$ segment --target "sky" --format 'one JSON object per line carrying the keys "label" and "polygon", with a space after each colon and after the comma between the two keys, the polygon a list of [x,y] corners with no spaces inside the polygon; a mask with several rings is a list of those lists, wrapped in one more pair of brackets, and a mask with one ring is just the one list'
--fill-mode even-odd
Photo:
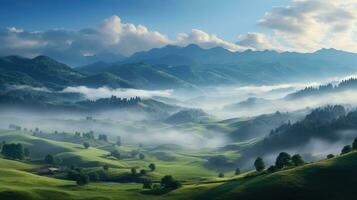
{"label": "sky", "polygon": [[68,63],[79,63],[88,56],[119,55],[129,56],[136,52],[162,47],[169,44],[183,46],[193,43],[205,48],[210,48],[219,46],[232,51],[243,51],[247,49],[258,50],[266,49],[284,51],[312,52],[322,48],[334,48],[347,51],[357,52],[357,0],[188,0],[22,0],[0,0],[0,56],[14,54],[29,57],[45,54]]}

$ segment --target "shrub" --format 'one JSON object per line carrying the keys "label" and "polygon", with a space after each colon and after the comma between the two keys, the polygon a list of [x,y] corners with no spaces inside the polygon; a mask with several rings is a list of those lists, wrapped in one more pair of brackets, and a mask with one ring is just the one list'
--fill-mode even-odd
{"label": "shrub", "polygon": [[266,170],[270,173],[273,173],[277,171],[278,171],[277,167],[273,165],[271,166]]}
{"label": "shrub", "polygon": [[346,145],[346,147],[345,145],[341,151],[341,155],[348,153],[352,151],[352,149],[351,145]]}
{"label": "shrub", "polygon": [[145,175],[146,174],[146,170],[145,169],[141,169],[140,172],[141,175]]}
{"label": "shrub", "polygon": [[143,189],[152,189],[152,181],[150,180],[145,180],[143,183]]}
{"label": "shrub", "polygon": [[327,157],[327,159],[330,159],[336,157],[332,154],[328,154]]}

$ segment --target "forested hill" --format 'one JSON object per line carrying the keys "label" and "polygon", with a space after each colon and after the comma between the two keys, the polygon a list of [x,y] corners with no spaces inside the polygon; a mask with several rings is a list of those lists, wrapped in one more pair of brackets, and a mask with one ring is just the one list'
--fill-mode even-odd
{"label": "forested hill", "polygon": [[357,111],[347,112],[344,107],[338,105],[334,106],[328,106],[323,108],[319,108],[314,110],[302,120],[293,124],[287,123],[271,131],[269,136],[245,152],[242,159],[246,159],[251,156],[258,154],[263,156],[272,153],[288,149],[292,150],[297,149],[303,150],[304,145],[306,145],[312,140],[318,140],[332,143],[353,138],[356,137],[357,129]]}

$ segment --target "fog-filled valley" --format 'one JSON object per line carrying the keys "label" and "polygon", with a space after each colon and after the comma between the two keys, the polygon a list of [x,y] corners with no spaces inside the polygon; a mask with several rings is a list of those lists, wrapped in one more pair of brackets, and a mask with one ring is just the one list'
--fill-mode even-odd
{"label": "fog-filled valley", "polygon": [[[110,199],[118,193],[156,199],[172,194],[180,200],[180,195],[194,194],[184,191],[206,186],[214,190],[231,183],[238,189],[240,183],[249,184],[250,180],[265,181],[264,177],[279,176],[283,173],[305,174],[307,170],[327,164],[341,170],[335,162],[345,159],[351,164],[342,167],[354,165],[356,145],[357,127],[357,80],[354,75],[357,70],[357,54],[330,49],[325,49],[306,54],[289,52],[257,51],[232,52],[219,48],[203,49],[194,44],[184,47],[168,46],[134,54],[117,62],[98,62],[79,67],[72,67],[46,56],[31,58],[9,56],[0,58],[0,140],[1,144],[0,173],[21,173],[49,181],[65,196],[75,199],[70,189],[63,189],[63,184],[81,188],[86,187],[98,197],[97,191],[109,190],[110,184],[121,189],[103,196]],[[51,197],[50,193],[40,194],[32,187],[29,199],[36,199],[38,194],[42,198]],[[0,195],[19,198],[22,194],[9,194],[0,188]],[[205,198],[206,192],[197,194],[196,199]],[[14,171],[6,171],[8,165],[15,165]],[[41,180],[38,186],[43,187]]]}

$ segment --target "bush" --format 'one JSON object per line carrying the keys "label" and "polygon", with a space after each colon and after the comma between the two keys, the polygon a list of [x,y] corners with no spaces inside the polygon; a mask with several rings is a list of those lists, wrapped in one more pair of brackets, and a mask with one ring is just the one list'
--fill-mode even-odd
{"label": "bush", "polygon": [[145,180],[143,183],[143,189],[152,189],[152,181],[150,180]]}
{"label": "bush", "polygon": [[256,171],[260,172],[261,171],[265,169],[265,164],[262,158],[260,157],[259,157],[255,160],[254,165],[256,169]]}
{"label": "bush", "polygon": [[266,170],[270,173],[273,173],[279,170],[278,169],[276,166],[273,165],[271,166]]}
{"label": "bush", "polygon": [[110,165],[106,164],[103,166],[103,170],[108,171],[109,170],[109,166]]}
{"label": "bush", "polygon": [[352,151],[352,149],[351,145],[346,145],[346,147],[345,145],[341,151],[341,155],[348,153]]}
{"label": "bush", "polygon": [[328,154],[327,157],[327,159],[330,159],[336,157],[332,154]]}
{"label": "bush", "polygon": [[146,170],[145,169],[141,169],[140,172],[141,175],[145,175],[146,174]]}

